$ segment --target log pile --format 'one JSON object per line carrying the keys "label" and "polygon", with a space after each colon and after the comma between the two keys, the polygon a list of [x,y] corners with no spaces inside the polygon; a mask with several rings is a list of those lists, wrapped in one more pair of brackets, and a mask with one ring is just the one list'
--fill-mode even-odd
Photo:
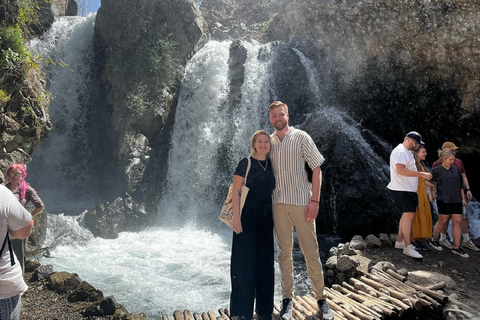
{"label": "log pile", "polygon": [[[358,279],[351,278],[348,283],[344,282],[340,285],[334,285],[330,288],[325,288],[329,305],[333,312],[336,320],[370,320],[393,319],[402,316],[406,311],[415,312],[426,308],[433,311],[438,311],[447,303],[448,297],[440,290],[446,286],[443,282],[430,287],[422,287],[407,280],[407,278],[391,270],[377,271],[373,274],[368,273]],[[293,317],[298,320],[320,320],[321,316],[315,299],[311,295],[293,297]],[[181,312],[177,310],[173,314],[173,320],[231,320],[229,308],[218,310],[218,316],[212,311],[191,314],[188,310]],[[280,306],[275,303],[274,319],[279,319]],[[163,320],[169,320],[168,315],[163,315]]]}

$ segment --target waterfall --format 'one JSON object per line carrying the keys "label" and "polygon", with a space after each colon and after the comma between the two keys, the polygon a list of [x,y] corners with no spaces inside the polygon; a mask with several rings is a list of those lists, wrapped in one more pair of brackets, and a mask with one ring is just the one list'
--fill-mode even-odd
{"label": "waterfall", "polygon": [[93,145],[100,145],[102,140],[92,141],[92,115],[88,109],[89,101],[95,96],[98,89],[98,85],[94,71],[94,29],[95,13],[85,17],[62,17],[55,21],[50,30],[40,39],[33,40],[29,45],[33,52],[40,55],[47,63],[43,64],[48,74],[48,91],[52,94],[53,99],[49,107],[49,112],[53,127],[47,138],[40,143],[33,155],[34,160],[28,167],[29,181],[42,198],[50,212],[63,212],[71,208],[78,214],[89,205],[94,205],[99,202],[98,195],[98,183],[91,184],[95,179],[95,159],[99,156],[92,153]]}
{"label": "waterfall", "polygon": [[245,65],[244,82],[241,88],[242,101],[232,109],[228,102],[230,92],[229,71],[229,54],[230,42],[211,41],[191,59],[187,65],[180,94],[172,136],[172,147],[170,152],[167,179],[167,194],[160,206],[160,219],[164,221],[165,215],[170,223],[180,216],[180,223],[185,223],[183,217],[187,217],[187,221],[202,221],[207,214],[210,218],[218,212],[218,202],[216,198],[219,189],[224,189],[233,178],[233,172],[239,160],[250,154],[250,142],[252,134],[259,129],[269,130],[268,116],[266,111],[269,101],[268,91],[269,75],[268,60],[259,59],[259,51],[269,50],[269,45],[263,46],[245,43],[248,53]]}

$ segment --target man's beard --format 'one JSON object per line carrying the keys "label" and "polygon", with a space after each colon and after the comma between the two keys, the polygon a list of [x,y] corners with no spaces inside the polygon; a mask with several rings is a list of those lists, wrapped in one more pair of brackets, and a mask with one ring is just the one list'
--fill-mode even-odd
{"label": "man's beard", "polygon": [[279,122],[275,122],[274,127],[276,130],[281,131],[287,126],[288,122],[284,121],[280,122],[279,124]]}

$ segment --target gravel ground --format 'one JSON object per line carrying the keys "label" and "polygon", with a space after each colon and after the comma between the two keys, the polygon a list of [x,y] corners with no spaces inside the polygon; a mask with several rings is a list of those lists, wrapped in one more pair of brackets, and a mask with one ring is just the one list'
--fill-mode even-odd
{"label": "gravel ground", "polygon": [[47,282],[46,280],[35,282],[29,282],[31,275],[30,273],[26,273],[24,277],[29,288],[22,296],[22,309],[21,320],[64,320],[68,319],[71,320],[84,319],[81,314],[73,309],[73,305],[67,301],[66,295],[61,295],[49,290],[47,287]]}

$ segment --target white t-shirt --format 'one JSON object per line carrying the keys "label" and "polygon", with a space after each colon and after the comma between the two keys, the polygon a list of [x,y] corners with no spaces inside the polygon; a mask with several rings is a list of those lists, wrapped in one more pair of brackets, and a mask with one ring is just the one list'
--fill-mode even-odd
{"label": "white t-shirt", "polygon": [[[23,207],[10,190],[3,185],[0,185],[0,248],[6,237],[8,230],[19,230],[29,224],[32,218],[30,213]],[[6,299],[25,292],[28,288],[24,281],[20,265],[15,255],[14,256],[16,263],[11,267],[10,253],[7,241],[1,255],[0,260],[0,299]]]}
{"label": "white t-shirt", "polygon": [[404,164],[406,168],[410,170],[417,171],[414,158],[412,154],[403,144],[399,144],[392,152],[390,156],[390,176],[391,180],[387,187],[388,189],[396,191],[402,191],[417,192],[418,184],[418,177],[410,177],[401,175],[397,173],[396,164]]}

